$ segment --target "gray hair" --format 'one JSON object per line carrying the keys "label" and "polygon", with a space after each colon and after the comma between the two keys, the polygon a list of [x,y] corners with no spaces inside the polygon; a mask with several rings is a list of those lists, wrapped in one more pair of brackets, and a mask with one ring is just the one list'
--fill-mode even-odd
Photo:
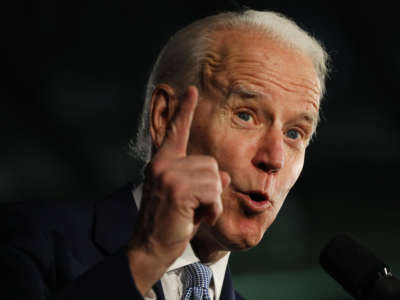
{"label": "gray hair", "polygon": [[149,128],[149,107],[153,92],[157,85],[163,83],[168,84],[175,89],[177,96],[181,96],[189,85],[197,86],[201,94],[201,79],[207,48],[214,32],[226,29],[239,29],[243,28],[261,33],[268,37],[279,41],[291,48],[299,50],[311,59],[318,77],[321,94],[321,99],[325,92],[325,79],[327,75],[327,69],[328,55],[318,41],[287,17],[271,11],[264,11],[246,10],[241,12],[226,12],[204,18],[197,21],[180,30],[171,37],[160,53],[154,65],[147,84],[144,104],[136,138],[130,141],[130,154],[146,163],[150,162],[152,151],[152,143]]}

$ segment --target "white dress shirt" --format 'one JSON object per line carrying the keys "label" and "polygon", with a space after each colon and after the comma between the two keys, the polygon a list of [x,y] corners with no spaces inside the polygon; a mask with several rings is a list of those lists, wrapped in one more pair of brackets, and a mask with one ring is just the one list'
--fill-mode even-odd
{"label": "white dress shirt", "polygon": [[[182,255],[176,259],[172,265],[168,269],[166,273],[162,276],[161,281],[164,295],[166,300],[174,300],[181,299],[183,292],[183,284],[182,279],[183,271],[183,267],[190,264],[200,261],[198,257],[195,254],[190,244],[189,243]],[[223,283],[230,253],[229,253],[215,263],[206,264],[211,268],[213,275],[210,284],[209,291],[210,299],[219,300],[220,298]],[[142,190],[143,186],[141,183],[133,192],[133,196],[137,207],[140,208],[142,196]],[[158,298],[152,289],[143,297],[147,300],[155,300]]]}

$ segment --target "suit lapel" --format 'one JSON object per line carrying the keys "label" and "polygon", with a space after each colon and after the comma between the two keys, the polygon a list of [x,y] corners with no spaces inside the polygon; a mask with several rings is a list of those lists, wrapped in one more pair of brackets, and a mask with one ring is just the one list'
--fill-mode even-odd
{"label": "suit lapel", "polygon": [[153,287],[153,289],[157,296],[157,300],[165,300],[165,299],[162,287],[161,281],[159,280]]}
{"label": "suit lapel", "polygon": [[236,298],[235,292],[233,286],[231,275],[229,268],[230,267],[227,267],[222,288],[220,299],[221,300],[235,300]]}

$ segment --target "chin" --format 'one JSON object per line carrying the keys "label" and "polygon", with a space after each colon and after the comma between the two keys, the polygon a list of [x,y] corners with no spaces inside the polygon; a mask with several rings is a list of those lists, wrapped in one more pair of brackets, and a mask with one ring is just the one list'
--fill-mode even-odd
{"label": "chin", "polygon": [[255,222],[242,222],[242,224],[231,224],[230,226],[221,222],[221,223],[210,229],[213,235],[216,239],[220,243],[222,247],[229,251],[238,251],[247,250],[252,248],[258,245],[262,239],[266,230],[268,226],[260,226]]}
{"label": "chin", "polygon": [[248,250],[258,245],[262,238],[262,235],[261,237],[257,236],[256,237],[250,236],[239,236],[229,237],[223,236],[218,238],[220,242],[226,250],[231,251],[243,251]]}

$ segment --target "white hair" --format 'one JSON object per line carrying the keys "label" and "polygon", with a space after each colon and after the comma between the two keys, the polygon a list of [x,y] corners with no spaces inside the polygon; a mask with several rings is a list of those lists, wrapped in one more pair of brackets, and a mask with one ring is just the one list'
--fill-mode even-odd
{"label": "white hair", "polygon": [[297,49],[310,58],[317,74],[322,97],[325,91],[325,78],[327,74],[327,67],[328,55],[318,41],[287,17],[275,12],[265,11],[246,10],[239,12],[226,12],[204,18],[197,21],[180,30],[171,37],[160,53],[150,75],[146,88],[145,100],[136,138],[130,142],[130,154],[146,163],[150,161],[152,152],[152,143],[149,131],[149,108],[152,95],[156,86],[162,83],[168,84],[175,89],[177,96],[181,96],[189,85],[197,86],[201,94],[201,80],[203,68],[212,34],[220,30],[227,30],[243,29],[260,33],[267,37],[281,42],[290,48]]}

